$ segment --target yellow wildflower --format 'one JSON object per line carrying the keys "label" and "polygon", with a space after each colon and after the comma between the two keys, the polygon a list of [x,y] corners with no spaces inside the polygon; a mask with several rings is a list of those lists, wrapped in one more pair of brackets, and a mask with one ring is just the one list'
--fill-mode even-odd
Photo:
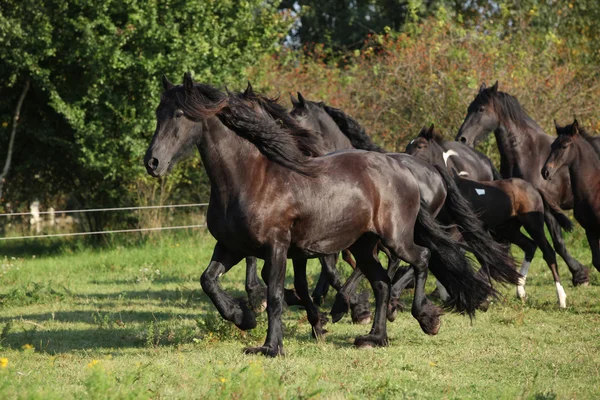
{"label": "yellow wildflower", "polygon": [[30,344],[26,344],[22,346],[22,349],[25,350],[30,350],[34,348],[34,346]]}
{"label": "yellow wildflower", "polygon": [[98,363],[99,365],[99,360],[94,359],[89,363],[86,365],[88,366],[86,367],[91,368],[97,365]]}
{"label": "yellow wildflower", "polygon": [[223,377],[221,377],[220,380],[221,383],[225,383],[226,381],[227,380]]}
{"label": "yellow wildflower", "polygon": [[8,358],[0,358],[0,368],[6,368],[8,364]]}

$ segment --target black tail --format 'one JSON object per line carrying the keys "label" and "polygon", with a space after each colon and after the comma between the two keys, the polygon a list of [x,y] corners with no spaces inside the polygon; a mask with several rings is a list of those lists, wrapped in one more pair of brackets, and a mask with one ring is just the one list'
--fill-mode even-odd
{"label": "black tail", "polygon": [[543,190],[538,189],[543,201],[545,210],[548,210],[549,212],[556,220],[561,227],[563,229],[569,232],[573,231],[573,223],[569,219],[562,211],[558,205],[553,201],[547,195]]}
{"label": "black tail", "polygon": [[366,133],[363,127],[355,120],[339,109],[323,105],[325,112],[331,117],[351,143],[354,148],[364,150],[385,153],[385,150],[373,143],[371,138]]}
{"label": "black tail", "polygon": [[480,263],[485,272],[489,274],[491,278],[501,283],[506,283],[517,284],[520,275],[516,270],[515,262],[507,248],[493,239],[489,232],[485,229],[481,221],[474,212],[470,203],[462,194],[454,181],[445,168],[439,166],[435,166],[442,178],[447,188],[447,196],[444,206],[453,223],[457,224],[457,227],[462,235],[470,250]]}
{"label": "black tail", "polygon": [[485,277],[477,274],[473,264],[463,250],[463,246],[449,235],[442,226],[437,223],[427,210],[426,206],[422,201],[415,228],[415,242],[430,249],[431,253],[429,268],[433,274],[447,290],[450,296],[445,305],[445,309],[468,313],[472,318],[477,307],[481,304],[490,296],[497,294]]}

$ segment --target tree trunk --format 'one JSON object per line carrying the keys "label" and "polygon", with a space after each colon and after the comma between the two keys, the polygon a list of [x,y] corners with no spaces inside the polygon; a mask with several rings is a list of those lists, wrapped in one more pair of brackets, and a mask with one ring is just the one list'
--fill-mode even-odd
{"label": "tree trunk", "polygon": [[15,137],[20,115],[21,108],[25,97],[29,88],[31,80],[27,79],[24,86],[21,94],[18,100],[17,104],[13,118],[12,129],[8,147],[7,156],[4,167],[0,176],[0,202],[2,202],[3,190],[5,179],[9,171],[11,163],[13,149]]}

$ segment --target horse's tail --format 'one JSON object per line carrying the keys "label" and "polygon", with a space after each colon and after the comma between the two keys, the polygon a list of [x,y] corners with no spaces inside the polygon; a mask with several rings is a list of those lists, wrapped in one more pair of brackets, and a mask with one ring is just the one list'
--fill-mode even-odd
{"label": "horse's tail", "polygon": [[542,190],[538,188],[538,192],[539,192],[543,201],[545,210],[548,210],[551,215],[556,219],[561,228],[569,232],[573,231],[573,224],[570,220],[562,211],[558,205]]}
{"label": "horse's tail", "polygon": [[325,105],[323,105],[323,108],[327,114],[331,117],[342,132],[350,141],[354,148],[364,150],[385,153],[385,150],[373,143],[372,139],[367,134],[364,128],[354,119],[339,109]]}
{"label": "horse's tail", "polygon": [[447,188],[447,195],[444,207],[462,235],[471,252],[473,253],[482,266],[484,272],[489,273],[491,278],[501,283],[517,284],[520,276],[516,270],[515,262],[507,248],[493,239],[489,232],[485,229],[481,221],[474,212],[470,203],[461,193],[455,182],[445,168],[439,166],[435,166],[442,178]]}
{"label": "horse's tail", "polygon": [[462,313],[466,312],[472,317],[478,307],[490,296],[495,296],[496,292],[484,276],[477,274],[472,262],[466,255],[462,245],[451,237],[442,226],[437,223],[427,210],[427,206],[421,200],[421,207],[417,217],[417,223],[415,227],[415,242],[430,249],[431,253],[429,268],[433,274],[448,291],[449,296],[444,305],[446,309],[457,311]]}

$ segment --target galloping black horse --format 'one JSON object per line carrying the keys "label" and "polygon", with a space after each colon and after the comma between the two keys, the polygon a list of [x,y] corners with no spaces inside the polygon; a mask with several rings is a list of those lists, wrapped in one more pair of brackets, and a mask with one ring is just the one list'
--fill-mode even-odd
{"label": "galloping black horse", "polygon": [[555,249],[567,264],[571,272],[573,285],[589,284],[589,269],[573,258],[568,252],[562,237],[561,228],[568,230],[573,228],[567,219],[556,219],[550,211],[558,206],[564,210],[573,209],[573,197],[568,169],[561,169],[551,181],[545,181],[540,174],[543,165],[549,154],[553,138],[545,133],[537,123],[529,117],[516,98],[506,93],[498,91],[498,82],[488,89],[483,83],[474,100],[468,108],[468,113],[456,137],[457,141],[473,146],[491,132],[494,132],[501,158],[501,166],[500,171],[503,178],[521,178],[531,183],[541,194],[545,204],[545,222],[549,229]]}
{"label": "galloping black horse", "polygon": [[[376,152],[348,151],[320,157],[321,151],[315,144],[314,135],[299,126],[279,122],[290,117],[283,109],[279,119],[264,111],[264,104],[246,100],[235,94],[226,94],[208,85],[195,84],[189,74],[185,74],[183,85],[175,86],[163,77],[164,92],[156,111],[157,127],[144,159],[147,172],[155,177],[164,176],[191,146],[197,145],[211,183],[211,192],[207,218],[208,228],[217,241],[210,264],[201,279],[202,286],[223,317],[243,329],[253,328],[256,324],[253,312],[243,303],[238,303],[219,286],[218,278],[245,257],[254,255],[267,261],[261,273],[267,285],[268,332],[264,346],[246,349],[246,353],[260,353],[272,356],[283,354],[283,334],[281,316],[283,309],[283,288],[287,257],[294,261],[295,284],[299,297],[311,302],[306,281],[306,259],[336,253],[349,247],[362,272],[367,276],[375,293],[376,311],[371,332],[356,339],[356,346],[380,346],[388,344],[385,313],[389,297],[389,278],[374,253],[379,240],[396,256],[409,263],[415,270],[415,294],[412,311],[425,333],[435,334],[439,331],[441,310],[428,300],[423,291],[432,252],[443,264],[430,266],[435,275],[450,290],[451,298],[447,305],[455,310],[473,313],[478,304],[495,291],[487,281],[479,278],[461,251],[461,247],[433,219],[421,204],[421,196],[416,180],[410,171],[391,157]],[[317,336],[322,332],[318,314],[307,308],[308,318]],[[518,274],[510,276],[511,271],[498,271],[512,280],[518,280]]]}
{"label": "galloping black horse", "polygon": [[[525,255],[520,272],[523,277],[517,288],[517,295],[521,298],[526,297],[525,282],[531,262],[538,247],[542,250],[543,256],[551,271],[555,282],[558,301],[561,308],[566,308],[566,295],[557,271],[555,252],[546,238],[544,231],[544,205],[541,195],[530,183],[518,178],[490,181],[478,181],[465,178],[459,174],[455,174],[455,181],[464,197],[470,201],[479,217],[487,228],[491,230],[495,238],[515,244],[524,251]],[[455,171],[444,156],[445,152],[441,145],[445,141],[435,132],[433,124],[430,128],[423,128],[417,137],[407,147],[406,152],[426,160],[434,165],[445,167]],[[557,209],[550,211],[558,218],[568,218]],[[531,239],[524,235],[520,229],[522,225],[530,235]]]}
{"label": "galloping black horse", "polygon": [[[485,272],[491,265],[500,264],[508,269],[514,266],[512,258],[508,256],[503,248],[495,243],[472,210],[467,200],[463,198],[445,168],[439,168],[410,155],[389,153],[388,155],[409,168],[417,180],[421,194],[432,215],[437,215],[441,209],[440,218],[444,223],[456,223],[470,249],[481,263]],[[291,98],[294,107],[290,114],[304,128],[318,132],[324,141],[341,142],[343,137],[349,138],[353,145],[370,150],[384,152],[381,148],[373,144],[371,140],[359,123],[342,111],[320,102],[307,101],[298,92],[298,100]],[[355,290],[361,276],[360,270],[355,270],[336,297],[332,310],[333,322],[339,320],[347,310],[352,294]],[[474,175],[492,176],[493,167],[487,158],[470,148],[456,143],[455,148],[463,147],[460,152],[472,156],[465,158],[476,161],[462,164]],[[400,293],[412,275],[410,273],[400,278],[399,271],[388,270],[391,279],[395,277],[387,319],[394,320],[398,306]]]}
{"label": "galloping black horse", "polygon": [[574,215],[576,219],[586,231],[586,236],[592,252],[592,263],[599,272],[600,269],[600,146],[596,146],[599,138],[590,136],[579,124],[576,119],[572,124],[562,127],[555,123],[558,136],[551,146],[551,150],[542,170],[542,176],[547,180],[553,180],[557,173],[564,166],[568,167],[571,184],[574,196]]}

